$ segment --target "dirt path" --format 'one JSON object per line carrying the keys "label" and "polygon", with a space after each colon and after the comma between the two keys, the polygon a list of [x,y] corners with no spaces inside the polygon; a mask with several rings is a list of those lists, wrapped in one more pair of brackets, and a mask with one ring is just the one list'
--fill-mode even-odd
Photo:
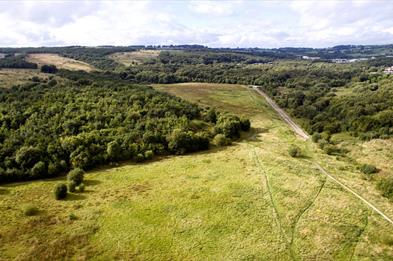
{"label": "dirt path", "polygon": [[265,98],[268,103],[279,115],[283,120],[289,124],[296,134],[302,138],[303,140],[307,140],[310,138],[308,134],[290,118],[290,116],[283,110],[266,94],[257,87],[259,86],[252,86],[252,88]]}
{"label": "dirt path", "polygon": [[[298,135],[304,140],[309,140],[309,135],[303,130],[291,119],[289,115],[285,112],[265,93],[258,88],[258,86],[253,85],[252,88],[261,95],[265,98],[268,103],[279,115],[285,122],[287,122],[297,135]],[[360,195],[333,176],[326,171],[321,165],[315,162],[312,162],[321,172],[343,188],[352,194],[359,199],[374,211],[381,216],[387,221],[393,225],[393,220],[390,218],[379,209]]]}

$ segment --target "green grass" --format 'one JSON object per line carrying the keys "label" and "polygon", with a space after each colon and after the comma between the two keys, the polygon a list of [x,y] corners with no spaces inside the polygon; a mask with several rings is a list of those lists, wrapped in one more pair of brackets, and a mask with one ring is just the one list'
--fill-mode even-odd
{"label": "green grass", "polygon": [[[350,260],[389,260],[393,255],[392,227],[353,196],[322,175],[312,162],[317,161],[330,172],[384,210],[388,215],[393,216],[393,205],[382,197],[363,179],[355,166],[322,153],[314,144],[297,139],[288,128],[257,94],[245,87],[234,85],[202,84],[180,84],[176,85],[157,85],[156,88],[205,105],[216,106],[221,109],[252,118],[253,131],[231,146],[189,155],[164,158],[146,164],[124,164],[118,167],[95,170],[86,174],[86,192],[72,194],[64,201],[56,201],[52,196],[53,186],[65,179],[39,181],[5,185],[0,188],[0,259],[27,259],[52,260],[56,259],[131,260]],[[27,204],[32,204],[41,210],[38,215],[29,217],[23,216],[23,207]],[[304,156],[300,158],[293,158],[288,155],[288,149],[292,143],[302,148]]]}
{"label": "green grass", "polygon": [[13,86],[18,85],[24,84],[31,81],[31,78],[35,76],[39,77],[41,79],[47,79],[49,75],[42,73],[40,73],[39,70],[27,69],[0,69],[0,88],[9,88]]}

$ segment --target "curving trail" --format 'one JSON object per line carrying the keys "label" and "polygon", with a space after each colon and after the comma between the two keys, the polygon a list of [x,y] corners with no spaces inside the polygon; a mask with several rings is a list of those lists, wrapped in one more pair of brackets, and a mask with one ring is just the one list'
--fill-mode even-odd
{"label": "curving trail", "polygon": [[[293,130],[296,134],[306,141],[310,138],[308,134],[290,118],[290,116],[282,109],[265,93],[257,86],[253,85],[251,87],[259,94],[265,98],[267,102],[279,115]],[[319,164],[315,162],[312,162],[316,167],[319,171],[325,175],[337,184],[352,194],[359,199],[388,222],[393,225],[393,220],[384,213],[374,205],[350,188],[344,184],[336,178],[330,174]]]}

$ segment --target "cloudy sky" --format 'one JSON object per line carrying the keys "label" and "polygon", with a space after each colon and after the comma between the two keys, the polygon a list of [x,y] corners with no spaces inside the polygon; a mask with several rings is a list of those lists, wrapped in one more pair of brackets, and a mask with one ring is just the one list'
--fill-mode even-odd
{"label": "cloudy sky", "polygon": [[327,0],[311,1],[253,1],[249,0],[227,1],[167,1],[163,0],[139,1],[24,1],[0,1],[0,46],[24,46],[95,45],[129,45],[142,44],[146,45],[173,44],[201,44],[213,47],[281,47],[292,46],[325,47],[343,44],[382,44],[393,43],[393,1],[372,0],[368,1],[331,1]]}

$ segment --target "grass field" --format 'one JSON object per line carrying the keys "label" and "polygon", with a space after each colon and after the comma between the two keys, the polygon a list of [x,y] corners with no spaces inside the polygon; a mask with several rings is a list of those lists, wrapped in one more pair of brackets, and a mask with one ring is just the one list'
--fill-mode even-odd
{"label": "grass field", "polygon": [[25,69],[0,69],[0,88],[9,88],[16,85],[23,84],[29,82],[32,77],[36,76],[42,79],[46,79],[49,77],[45,74],[41,73],[37,70]]}
{"label": "grass field", "polygon": [[109,55],[109,57],[117,62],[126,66],[130,66],[136,64],[140,64],[149,59],[155,58],[159,55],[160,51],[158,50],[138,50],[140,51],[128,52],[120,52]]}
{"label": "grass field", "polygon": [[45,64],[51,64],[56,66],[57,68],[71,70],[81,70],[89,72],[95,70],[94,66],[84,62],[69,58],[63,57],[57,54],[45,53],[39,53],[35,54],[29,54],[27,58],[28,61],[31,62],[36,63],[40,66],[44,65]]}
{"label": "grass field", "polygon": [[[52,190],[54,185],[64,179],[38,181],[5,185],[0,187],[0,259],[39,260],[69,259],[80,260],[90,259],[97,260],[330,260],[391,260],[393,256],[393,227],[356,198],[328,179],[315,166],[312,161],[317,161],[331,173],[363,195],[392,217],[393,205],[381,196],[350,163],[323,154],[310,142],[304,142],[297,138],[269,107],[261,97],[246,87],[235,85],[201,84],[154,85],[156,89],[177,95],[191,101],[219,108],[240,115],[246,115],[252,119],[253,131],[231,146],[184,156],[163,158],[146,164],[124,164],[114,168],[98,169],[87,174],[87,192],[70,194],[66,201],[53,200]],[[302,147],[304,156],[300,158],[289,158],[287,151],[291,143]],[[23,209],[26,204],[32,204],[41,210],[37,216],[28,217],[23,215]]]}

